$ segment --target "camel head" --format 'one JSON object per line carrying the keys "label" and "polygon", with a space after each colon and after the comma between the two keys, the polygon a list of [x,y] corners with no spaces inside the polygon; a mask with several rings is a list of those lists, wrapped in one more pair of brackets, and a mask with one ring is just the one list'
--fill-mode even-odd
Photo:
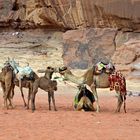
{"label": "camel head", "polygon": [[49,66],[48,66],[46,70],[46,71],[50,72],[54,72],[55,70],[53,67]]}
{"label": "camel head", "polygon": [[10,72],[8,71],[13,71],[13,67],[12,69],[11,65],[6,65],[2,68],[2,72],[5,73]]}
{"label": "camel head", "polygon": [[64,75],[67,69],[67,67],[65,66],[59,68],[59,73],[62,75]]}
{"label": "camel head", "polygon": [[84,84],[80,84],[76,87],[78,87],[79,91],[85,91],[86,85]]}

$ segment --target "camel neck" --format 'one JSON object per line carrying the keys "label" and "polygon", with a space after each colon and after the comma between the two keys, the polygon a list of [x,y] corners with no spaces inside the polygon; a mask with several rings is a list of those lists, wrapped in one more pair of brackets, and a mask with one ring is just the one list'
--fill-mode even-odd
{"label": "camel neck", "polygon": [[84,80],[84,78],[83,77],[79,77],[74,75],[71,73],[72,74],[66,73],[64,75],[65,79],[75,83],[78,84],[83,84]]}

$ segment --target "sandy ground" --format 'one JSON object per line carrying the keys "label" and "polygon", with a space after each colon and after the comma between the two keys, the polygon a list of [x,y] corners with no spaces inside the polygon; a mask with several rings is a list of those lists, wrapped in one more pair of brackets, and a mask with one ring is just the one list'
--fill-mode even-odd
{"label": "sandy ground", "polygon": [[[16,93],[14,99],[15,109],[9,110],[3,109],[2,107],[3,99],[0,91],[0,140],[66,140],[125,140],[140,140],[140,97],[127,97],[127,113],[125,114],[122,108],[120,113],[114,113],[116,106],[117,100],[115,96],[114,92],[110,92],[109,89],[98,89],[99,97],[99,101],[101,109],[101,113],[91,112],[84,112],[74,111],[72,105],[73,99],[76,92],[75,88],[68,85],[59,85],[58,90],[55,94],[56,103],[58,111],[53,111],[53,106],[51,111],[49,111],[48,108],[47,93],[39,89],[36,100],[36,110],[33,114],[30,110],[26,110],[23,106],[22,97],[21,99],[20,93],[18,88],[16,88]],[[27,90],[24,89],[25,95],[27,98]],[[130,83],[130,90],[132,83]]]}
{"label": "sandy ground", "polygon": [[[36,98],[36,110],[33,114],[30,110],[26,110],[23,106],[23,102],[18,88],[15,89],[15,95],[14,100],[15,108],[10,110],[3,109],[2,105],[3,103],[2,91],[0,89],[0,140],[66,140],[131,140],[140,140],[140,97],[128,97],[126,102],[127,106],[127,113],[125,114],[122,108],[120,113],[115,113],[117,102],[114,92],[110,92],[109,89],[100,89],[98,90],[100,109],[101,107],[100,113],[92,112],[82,112],[74,111],[72,105],[74,97],[77,91],[73,86],[73,84],[69,85],[59,84],[58,90],[55,94],[56,104],[58,111],[49,111],[48,106],[48,102],[47,95],[44,91],[40,90],[39,91]],[[35,70],[45,68],[48,66],[53,66],[58,67],[63,64],[62,55],[62,46],[61,33],[57,32],[53,33],[47,33],[45,32],[41,33],[37,31],[35,32],[27,32],[29,33],[22,32],[23,37],[19,38],[12,36],[13,31],[1,32],[0,37],[1,46],[0,47],[0,67],[6,61],[8,56],[13,57],[22,65],[26,65],[26,62],[29,62],[31,67]],[[135,92],[140,92],[140,86],[139,82],[134,82],[130,81],[126,84],[128,85],[128,90]],[[81,71],[77,70],[77,75],[82,75]],[[24,89],[25,95],[27,100],[27,90]],[[44,55],[43,52],[47,52],[47,55]]]}

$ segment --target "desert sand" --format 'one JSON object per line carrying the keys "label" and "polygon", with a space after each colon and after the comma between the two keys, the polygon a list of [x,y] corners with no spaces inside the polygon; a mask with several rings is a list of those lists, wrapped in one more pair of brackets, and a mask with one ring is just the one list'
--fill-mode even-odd
{"label": "desert sand", "polygon": [[[54,111],[52,105],[52,111],[49,111],[48,106],[48,100],[47,93],[41,90],[37,93],[36,102],[36,110],[33,114],[30,109],[26,110],[23,106],[23,102],[18,88],[15,89],[15,93],[14,102],[15,108],[7,110],[2,108],[3,99],[0,91],[0,140],[45,140],[106,140],[140,140],[140,97],[128,96],[126,101],[127,109],[127,113],[124,112],[122,107],[120,113],[115,113],[116,106],[117,102],[114,91],[110,93],[109,89],[98,89],[99,100],[100,106],[100,113],[90,112],[74,111],[72,106],[74,97],[77,91],[77,89],[69,84],[58,84],[58,91],[55,92],[56,105],[58,111]],[[135,82],[128,82],[128,89],[134,92],[139,90],[139,83]],[[27,100],[27,90],[24,88],[24,92]]]}

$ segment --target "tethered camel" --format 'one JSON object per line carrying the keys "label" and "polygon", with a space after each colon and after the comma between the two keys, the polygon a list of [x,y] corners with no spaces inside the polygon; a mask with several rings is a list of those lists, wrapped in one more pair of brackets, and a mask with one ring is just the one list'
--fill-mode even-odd
{"label": "tethered camel", "polygon": [[[99,108],[98,97],[96,88],[106,88],[110,87],[110,83],[108,79],[110,74],[112,74],[114,71],[115,70],[113,66],[113,70],[112,67],[108,73],[107,73],[103,71],[102,73],[97,75],[95,70],[95,66],[92,66],[94,67],[89,69],[80,77],[73,75],[71,71],[66,67],[59,68],[59,73],[64,76],[64,80],[68,80],[77,84],[87,84],[91,89],[94,95],[96,104],[96,111],[99,112]],[[118,105],[116,111],[119,112],[123,101],[120,94],[118,94]],[[116,93],[118,93],[117,91]]]}

